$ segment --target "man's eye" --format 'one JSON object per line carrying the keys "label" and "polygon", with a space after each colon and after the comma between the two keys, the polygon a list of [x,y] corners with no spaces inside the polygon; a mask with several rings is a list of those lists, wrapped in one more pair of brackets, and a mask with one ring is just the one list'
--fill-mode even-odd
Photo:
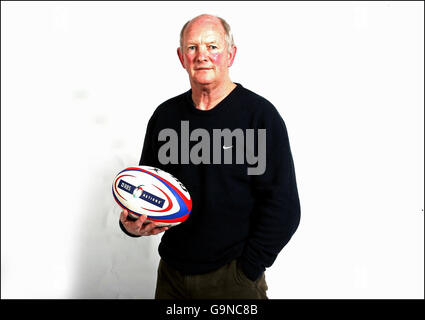
{"label": "man's eye", "polygon": [[210,48],[213,49],[217,49],[217,46],[214,45],[210,45]]}
{"label": "man's eye", "polygon": [[195,46],[189,46],[188,49],[190,50],[194,50],[195,48]]}

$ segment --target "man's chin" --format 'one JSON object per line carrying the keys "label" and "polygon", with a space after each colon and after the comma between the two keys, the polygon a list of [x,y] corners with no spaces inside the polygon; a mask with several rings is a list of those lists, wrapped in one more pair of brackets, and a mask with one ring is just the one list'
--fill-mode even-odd
{"label": "man's chin", "polygon": [[202,85],[209,85],[214,83],[214,79],[210,78],[196,78],[192,79],[195,84]]}

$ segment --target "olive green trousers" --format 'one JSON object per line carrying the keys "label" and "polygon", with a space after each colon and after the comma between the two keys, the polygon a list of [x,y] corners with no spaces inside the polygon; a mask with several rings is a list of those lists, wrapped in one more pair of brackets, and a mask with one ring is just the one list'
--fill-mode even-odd
{"label": "olive green trousers", "polygon": [[181,273],[167,264],[161,258],[158,268],[157,281],[155,295],[155,299],[268,299],[266,293],[268,288],[266,282],[264,273],[255,281],[249,280],[238,265],[237,260],[234,260],[220,268],[214,271],[208,273],[195,275],[185,275]]}

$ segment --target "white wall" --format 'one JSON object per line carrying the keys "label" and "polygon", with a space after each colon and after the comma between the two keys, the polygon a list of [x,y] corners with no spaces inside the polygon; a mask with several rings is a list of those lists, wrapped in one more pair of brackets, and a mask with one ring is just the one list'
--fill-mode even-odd
{"label": "white wall", "polygon": [[270,100],[278,109],[287,124],[295,163],[302,209],[301,225],[295,235],[266,273],[270,298],[424,298],[423,132],[424,128],[424,23],[423,2],[273,2],[161,3],[69,2],[1,2],[1,298],[153,298],[160,236],[137,239],[126,237],[118,227],[119,209],[112,198],[111,183],[118,170],[138,163],[148,118],[162,101],[190,89],[187,76],[177,59],[176,50],[180,28],[189,18],[202,13],[218,14],[229,21],[239,50],[230,77]]}

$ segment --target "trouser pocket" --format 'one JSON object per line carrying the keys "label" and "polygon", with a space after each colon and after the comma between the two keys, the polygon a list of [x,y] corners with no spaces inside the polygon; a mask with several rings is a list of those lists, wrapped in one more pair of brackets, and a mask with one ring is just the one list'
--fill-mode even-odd
{"label": "trouser pocket", "polygon": [[237,260],[233,260],[232,263],[232,267],[233,271],[234,279],[237,284],[245,286],[254,287],[256,286],[256,281],[253,281],[248,278],[244,273]]}

